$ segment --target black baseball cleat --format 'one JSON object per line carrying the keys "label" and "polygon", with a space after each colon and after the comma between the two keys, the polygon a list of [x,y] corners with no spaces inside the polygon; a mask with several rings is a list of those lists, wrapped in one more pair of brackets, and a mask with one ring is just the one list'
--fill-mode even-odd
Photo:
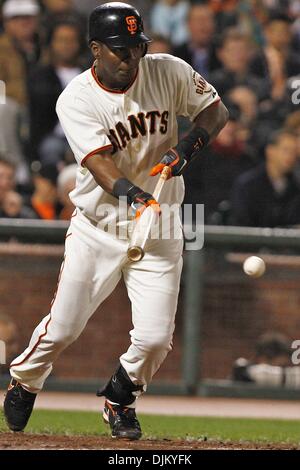
{"label": "black baseball cleat", "polygon": [[17,432],[23,431],[27,424],[32,412],[35,400],[37,395],[33,393],[29,392],[23,388],[21,384],[14,379],[12,379],[9,385],[5,398],[3,407],[5,419],[8,426],[12,431]]}
{"label": "black baseball cleat", "polygon": [[123,407],[119,405],[112,405],[106,400],[104,405],[103,418],[105,423],[110,425],[112,433],[113,438],[121,439],[136,440],[140,439],[142,435],[141,427],[136,416],[135,409],[131,408]]}

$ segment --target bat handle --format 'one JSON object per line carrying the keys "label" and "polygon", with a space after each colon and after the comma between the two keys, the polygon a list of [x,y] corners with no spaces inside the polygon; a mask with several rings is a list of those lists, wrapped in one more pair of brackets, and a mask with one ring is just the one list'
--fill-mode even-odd
{"label": "bat handle", "polygon": [[[147,229],[144,235],[144,238],[142,244],[141,242],[141,246],[137,245],[130,246],[128,249],[127,254],[129,260],[135,262],[140,261],[144,256],[144,245],[146,240],[148,229]],[[153,192],[153,196],[157,201],[159,197],[162,189],[165,182],[169,177],[171,170],[170,166],[165,166],[163,169],[158,181]]]}
{"label": "bat handle", "polygon": [[156,186],[153,193],[153,197],[157,200],[158,199],[163,186],[166,180],[168,179],[171,172],[171,168],[169,166],[165,166],[162,171]]}

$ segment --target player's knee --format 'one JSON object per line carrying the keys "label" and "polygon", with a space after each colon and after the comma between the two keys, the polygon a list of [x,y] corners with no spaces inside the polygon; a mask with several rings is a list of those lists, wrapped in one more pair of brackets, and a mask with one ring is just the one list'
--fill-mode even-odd
{"label": "player's knee", "polygon": [[78,330],[63,329],[63,327],[60,331],[56,331],[55,333],[50,340],[51,341],[58,346],[66,346],[70,344],[76,340],[79,335],[77,331]]}
{"label": "player's knee", "polygon": [[143,344],[143,349],[144,349],[149,353],[161,351],[169,351],[171,348],[172,337],[169,333],[167,334],[160,334],[153,336],[155,337],[150,337],[146,339],[144,339]]}

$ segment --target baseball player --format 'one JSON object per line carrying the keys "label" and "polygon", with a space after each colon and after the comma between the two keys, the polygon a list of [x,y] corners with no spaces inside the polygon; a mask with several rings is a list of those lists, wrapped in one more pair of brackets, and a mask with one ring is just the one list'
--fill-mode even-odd
{"label": "baseball player", "polygon": [[[142,209],[150,206],[156,210],[160,207],[152,194],[160,173],[167,164],[171,170],[171,177],[165,184],[160,197],[160,205],[182,204],[184,192],[182,173],[189,162],[216,136],[226,123],[228,114],[215,89],[183,61],[170,55],[158,54],[146,55],[149,38],[145,33],[139,12],[128,4],[112,2],[98,7],[91,13],[89,23],[89,42],[95,61],[92,68],[79,75],[66,88],[57,101],[57,114],[78,164],[76,188],[69,194],[76,208],[66,237],[64,260],[62,264],[57,291],[53,299],[50,312],[35,329],[27,349],[12,362],[10,369],[12,379],[5,398],[4,411],[8,427],[14,431],[24,430],[32,411],[35,399],[52,369],[53,363],[62,351],[77,338],[96,309],[111,293],[123,276],[131,303],[133,328],[130,332],[131,343],[128,349],[120,358],[119,366],[105,387],[97,393],[105,398],[103,418],[110,425],[113,438],[140,439],[142,432],[135,413],[136,399],[145,389],[171,349],[182,264],[183,237],[169,239],[157,238],[149,241],[144,258],[138,263],[130,262],[126,255],[129,244],[129,237],[120,236],[129,221],[124,219],[119,198],[126,200],[126,214],[132,203]],[[176,115],[188,116],[195,124],[190,133],[178,143]],[[115,234],[106,229],[113,222],[119,228]],[[179,211],[170,217],[175,225],[179,219]]]}

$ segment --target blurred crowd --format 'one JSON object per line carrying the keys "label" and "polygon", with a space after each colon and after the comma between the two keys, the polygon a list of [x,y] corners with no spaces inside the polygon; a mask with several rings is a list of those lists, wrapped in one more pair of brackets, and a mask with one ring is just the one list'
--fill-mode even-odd
{"label": "blurred crowd", "polygon": [[[292,340],[280,332],[270,330],[261,335],[255,343],[252,357],[248,359],[241,357],[234,361],[231,377],[233,381],[256,384],[263,387],[281,387],[295,389],[300,389],[300,366],[295,364],[291,365],[291,358],[293,354]],[[296,360],[298,365],[298,356]]]}
{"label": "blurred crowd", "polygon": [[[229,122],[216,139],[201,155],[185,173],[186,191],[185,203],[204,203],[206,223],[269,227],[300,225],[300,0],[219,0],[195,1],[179,0],[133,1],[128,2],[139,8],[144,17],[145,27],[154,40],[149,46],[149,53],[171,53],[183,59],[215,86],[230,111]],[[55,113],[55,106],[58,96],[73,78],[92,64],[92,57],[87,44],[87,19],[92,8],[104,2],[92,0],[0,0],[0,79],[6,85],[6,101],[0,98],[0,217],[54,219],[68,220],[74,209],[68,195],[74,187],[76,179],[76,164]],[[179,134],[183,136],[191,124],[184,119],[178,118]]]}

